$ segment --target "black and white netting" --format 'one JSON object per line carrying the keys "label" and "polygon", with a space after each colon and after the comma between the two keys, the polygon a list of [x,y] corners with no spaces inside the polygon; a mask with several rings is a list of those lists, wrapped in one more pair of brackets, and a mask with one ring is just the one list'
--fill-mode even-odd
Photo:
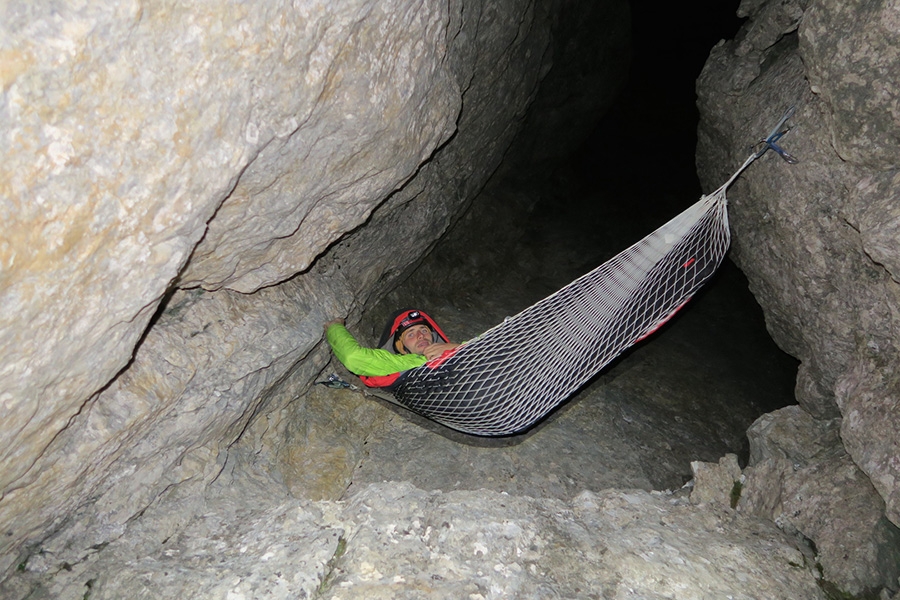
{"label": "black and white netting", "polygon": [[730,241],[725,195],[727,184],[701,200],[640,241],[562,289],[460,347],[453,356],[407,371],[392,392],[399,403],[437,422],[462,432],[485,436],[509,435],[529,428],[566,399],[619,354],[660,327],[713,275],[725,256]]}

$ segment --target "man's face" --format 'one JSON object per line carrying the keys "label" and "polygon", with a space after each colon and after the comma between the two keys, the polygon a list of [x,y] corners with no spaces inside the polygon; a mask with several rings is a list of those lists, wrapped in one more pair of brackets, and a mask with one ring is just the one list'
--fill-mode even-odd
{"label": "man's face", "polygon": [[424,350],[432,343],[432,333],[429,327],[423,324],[417,324],[404,331],[400,336],[400,340],[405,347],[412,353],[417,354],[424,354]]}

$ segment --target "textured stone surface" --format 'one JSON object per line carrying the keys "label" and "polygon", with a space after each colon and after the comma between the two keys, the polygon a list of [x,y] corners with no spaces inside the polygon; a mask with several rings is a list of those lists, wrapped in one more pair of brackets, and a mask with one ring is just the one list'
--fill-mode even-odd
{"label": "textured stone surface", "polygon": [[[248,231],[270,230],[265,240],[241,230],[219,241],[221,261],[239,261],[230,249],[273,245],[287,235],[272,224],[291,224],[285,213],[305,215],[304,251],[285,249],[297,262],[280,269],[267,282],[288,278],[345,231],[353,228],[453,132],[462,98],[450,81],[444,54],[449,17],[446,4],[345,2],[326,12],[320,3],[271,3],[253,8],[237,2],[194,7],[114,2],[52,8],[23,2],[4,5],[2,93],[2,212],[0,349],[2,364],[2,471],[0,486],[7,492],[3,504],[20,503],[28,485],[41,476],[37,463],[53,439],[128,362],[152,315],[225,199],[246,196],[246,186],[267,173],[271,215],[245,215]],[[371,168],[363,161],[335,160],[334,152],[353,158],[348,142],[371,140],[371,120],[354,117],[361,107],[406,114],[383,139],[397,168]],[[266,262],[277,265],[287,261],[259,251],[228,272],[236,280]],[[409,77],[398,87],[388,71],[373,89],[351,75],[389,70],[392,63]],[[352,210],[328,203],[338,189],[362,199]],[[321,190],[271,184],[289,174],[288,180],[313,180]],[[331,125],[316,119],[316,109],[342,112]],[[298,156],[320,167],[296,174]],[[395,13],[410,16],[406,27],[393,21]],[[412,56],[417,43],[434,50]],[[353,32],[361,47],[344,45]],[[291,141],[290,155],[275,151]],[[416,104],[420,112],[405,109],[404,101]],[[392,53],[380,53],[383,44],[391,45]],[[320,168],[331,157],[328,174]],[[309,350],[295,346],[295,356]],[[408,64],[421,58],[420,69]]]}
{"label": "textured stone surface", "polygon": [[239,436],[261,404],[267,400],[266,391],[293,368],[309,378],[328,360],[324,351],[312,353],[296,368],[304,349],[317,344],[328,305],[305,280],[297,280],[250,296],[228,291],[205,293],[199,290],[178,292],[140,345],[132,366],[95,398],[55,438],[36,463],[29,485],[7,492],[0,507],[6,530],[27,539],[38,534],[48,521],[61,530],[41,545],[61,561],[75,562],[88,547],[108,542],[124,531],[125,523],[138,514],[168,487],[193,479],[209,480],[219,473],[231,442]]}
{"label": "textured stone surface", "polygon": [[[800,30],[802,51],[811,89],[830,109],[826,115],[827,123],[833,134],[831,141],[840,157],[856,165],[862,165],[874,172],[896,170],[900,153],[900,93],[896,66],[900,61],[900,14],[895,3],[889,0],[875,2],[855,2],[821,1],[810,3],[803,15],[803,24]],[[887,222],[896,221],[896,208],[888,217]],[[895,245],[892,252],[895,258],[900,255]]]}
{"label": "textured stone surface", "polygon": [[[292,66],[301,76],[278,70],[257,71],[257,76],[291,81],[290,94],[278,98],[286,114],[274,116],[261,111],[250,116],[247,135],[262,140],[261,150],[217,213],[182,276],[182,285],[226,286],[246,293],[279,282],[307,268],[318,254],[340,233],[358,227],[384,198],[407,180],[455,130],[463,101],[457,73],[449,68],[448,46],[460,31],[460,14],[450,15],[447,3],[401,1],[312,4],[291,20],[300,25],[282,51],[300,63]],[[504,20],[498,20],[494,34],[515,35]],[[521,96],[510,89],[520,107]]]}
{"label": "textured stone surface", "polygon": [[742,486],[739,502],[736,507],[739,511],[773,520],[782,514],[782,503],[785,479],[793,474],[794,466],[792,462],[786,459],[771,458],[758,462],[753,466],[745,468],[740,479]]}
{"label": "textured stone surface", "polygon": [[338,561],[326,598],[461,597],[490,598],[593,597],[637,598],[754,597],[817,598],[822,597],[809,571],[803,566],[803,555],[766,522],[738,518],[728,509],[697,510],[683,500],[640,492],[581,493],[570,502],[513,497],[487,492],[424,493],[406,486],[384,485],[366,490],[351,500],[347,511],[359,527],[350,537],[345,555]]}
{"label": "textured stone surface", "polygon": [[[320,344],[322,322],[338,316],[351,316],[408,272],[497,168],[551,64],[550,42],[559,4],[455,2],[269,2],[251,5],[235,2],[185,6],[162,2],[65,4],[6,3],[0,11],[0,224],[0,461],[0,571],[6,572],[38,545],[56,561],[72,561],[115,538],[167,488],[217,477],[242,434],[259,438],[267,428],[287,431],[278,418],[321,368],[327,355]],[[395,226],[399,214],[419,236],[409,236]],[[622,23],[610,22],[595,29],[622,31]],[[621,73],[625,64],[611,62],[610,71]]]}
{"label": "textured stone surface", "polygon": [[736,41],[714,48],[697,84],[702,121],[699,129],[698,166],[705,189],[711,189],[747,156],[747,146],[766,133],[788,105],[796,105],[795,128],[781,143],[801,159],[800,164],[789,166],[771,152],[755,163],[734,185],[730,194],[735,258],[747,275],[775,341],[801,361],[796,398],[808,413],[819,420],[841,416],[841,438],[852,459],[868,476],[886,503],[886,517],[900,525],[900,421],[896,417],[900,383],[895,370],[900,358],[896,334],[900,290],[895,266],[900,248],[896,243],[898,205],[896,191],[898,120],[896,106],[898,90],[896,5],[890,2],[845,2],[822,0],[811,2],[745,2],[749,20]]}
{"label": "textured stone surface", "polygon": [[778,522],[787,522],[816,543],[817,559],[822,567],[823,577],[847,592],[858,594],[894,585],[900,575],[900,531],[884,517],[884,504],[865,475],[845,453],[835,457],[819,461],[785,478],[781,515],[775,516]]}
{"label": "textured stone surface", "polygon": [[212,484],[173,486],[138,519],[128,524],[127,531],[109,544],[92,548],[83,560],[62,566],[53,554],[46,552],[31,554],[18,572],[0,584],[0,595],[6,598],[81,600],[86,597],[112,599],[149,597],[162,598],[313,598],[327,570],[327,563],[338,550],[343,530],[331,506],[299,502],[287,496],[284,487],[264,477],[255,480],[246,472],[229,468]]}
{"label": "textured stone surface", "polygon": [[797,383],[797,399],[806,412],[751,428],[753,467],[745,471],[744,506],[757,514],[767,514],[815,540],[825,576],[842,589],[858,592],[883,585],[896,587],[896,528],[882,517],[900,524],[900,422],[897,418],[898,311],[900,296],[897,273],[897,136],[900,124],[897,114],[897,9],[891,2],[748,2],[743,5],[749,20],[738,39],[715,47],[698,82],[701,116],[698,151],[699,172],[707,190],[717,184],[725,165],[741,164],[748,144],[766,133],[785,107],[796,104],[795,128],[781,143],[802,160],[791,167],[770,152],[743,174],[730,191],[735,259],[747,275],[775,341],[802,361]]}
{"label": "textured stone surface", "polygon": [[265,438],[277,458],[274,464],[281,478],[295,497],[317,500],[337,499],[343,496],[352,479],[353,474],[363,457],[367,457],[372,434],[382,427],[390,414],[371,399],[347,389],[334,390],[317,385],[304,396],[302,401],[293,402],[284,409],[287,414],[271,420],[285,429]]}
{"label": "textured stone surface", "polygon": [[885,587],[893,587],[900,573],[900,531],[884,517],[884,504],[866,476],[834,440],[838,439],[838,421],[817,421],[798,407],[788,407],[761,417],[749,430],[752,466],[744,470],[742,491],[737,508],[742,512],[772,519],[787,531],[795,531],[812,540],[817,551],[815,559],[820,566],[824,580],[838,589],[854,594],[868,593]]}
{"label": "textured stone surface", "polygon": [[[346,414],[304,391],[328,359],[320,342],[322,322],[341,315],[353,322],[419,261],[492,175],[515,136],[554,58],[584,56],[586,45],[550,53],[552,32],[566,19],[590,19],[602,69],[619,85],[623,63],[603,62],[622,37],[623,3],[568,14],[555,2],[269,2],[182,6],[160,1],[74,4],[6,3],[0,11],[0,407],[0,568],[4,598],[231,597],[378,594],[436,595],[576,596],[584,591],[621,597],[747,597],[747,585],[769,597],[820,598],[800,553],[773,527],[730,511],[642,493],[584,493],[571,500],[514,498],[491,491],[425,492],[404,484],[360,486],[347,504],[291,499],[287,494],[329,498],[341,493],[381,409],[348,400]],[[841,435],[852,458],[805,464],[806,479],[790,479],[794,463],[775,460],[780,493],[759,506],[789,505],[809,534],[836,544],[826,569],[867,587],[891,526],[880,520],[878,498],[853,464],[866,472],[897,522],[896,395],[897,217],[894,203],[892,50],[877,47],[896,36],[891,4],[747,2],[750,24],[741,40],[714,50],[702,89],[725,91],[714,104],[704,93],[700,157],[726,172],[772,119],[770,105],[798,102],[804,126],[784,140],[805,162],[791,170],[769,155],[764,160],[779,176],[747,174],[733,200],[736,249],[780,343],[803,360],[797,398],[814,417],[843,417]],[[837,515],[847,493],[858,491],[864,520],[845,533],[817,514]],[[824,62],[834,44],[860,67],[862,85]],[[533,486],[570,493],[583,483],[548,479]],[[679,427],[624,411],[623,423]],[[572,96],[565,110],[594,111],[591,103]],[[557,144],[522,144],[533,159]],[[353,437],[349,444],[316,435],[324,430]],[[839,553],[840,540],[856,540],[847,561]],[[604,101],[602,76],[586,96]],[[662,452],[664,464],[646,480],[669,473],[671,457]],[[663,448],[644,448],[643,463]]]}
{"label": "textured stone surface", "polygon": [[696,461],[690,462],[693,475],[693,486],[690,496],[690,501],[694,504],[713,503],[734,508],[740,495],[740,482],[741,472],[737,456],[733,454],[727,454],[716,463]]}
{"label": "textured stone surface", "polygon": [[[91,598],[112,599],[150,596],[161,599],[200,598],[218,599],[263,598],[542,598],[763,598],[820,599],[824,597],[797,546],[771,523],[715,507],[693,507],[684,498],[638,491],[583,492],[570,501],[516,497],[489,491],[425,492],[406,483],[388,482],[363,487],[345,501],[313,503],[287,499],[277,494],[260,495],[260,490],[232,488],[201,505],[177,497],[162,502],[175,505],[151,510],[127,534],[86,561],[49,578],[27,569],[6,582],[5,593],[29,581],[34,590],[30,598],[82,599],[87,591]],[[184,524],[172,534],[170,519],[180,505]],[[253,502],[237,501],[238,494]]]}
{"label": "textured stone surface", "polygon": [[754,466],[766,460],[775,459],[786,459],[793,465],[804,466],[819,456],[831,452],[840,447],[840,419],[817,420],[799,406],[789,406],[764,415],[757,419],[747,431],[750,448],[749,466]]}

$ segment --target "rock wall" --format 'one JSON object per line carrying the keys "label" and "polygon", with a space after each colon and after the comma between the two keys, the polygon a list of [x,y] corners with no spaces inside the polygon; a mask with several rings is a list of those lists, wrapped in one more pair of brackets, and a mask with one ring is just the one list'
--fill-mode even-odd
{"label": "rock wall", "polygon": [[[697,84],[701,116],[697,161],[704,189],[710,190],[748,156],[748,146],[765,135],[788,106],[797,105],[793,129],[781,142],[801,163],[791,166],[769,151],[736,181],[729,195],[734,236],[733,256],[748,277],[752,291],[764,309],[770,333],[779,345],[802,361],[795,394],[802,408],[819,422],[839,418],[842,446],[836,440],[832,456],[804,469],[812,473],[781,486],[776,475],[768,483],[810,500],[798,508],[796,497],[786,503],[806,521],[807,535],[817,537],[824,527],[813,518],[817,493],[803,487],[818,479],[841,481],[866,498],[868,539],[894,527],[872,517],[871,507],[877,507],[895,525],[900,524],[900,389],[898,325],[900,321],[900,203],[897,199],[900,162],[900,14],[895,3],[827,0],[775,2],[744,1],[739,12],[748,19],[737,39],[715,46]],[[878,582],[876,573],[836,565],[831,572],[844,570],[845,589],[861,590]],[[870,493],[866,479],[853,471],[862,470],[874,486]],[[758,463],[784,456],[757,456]],[[853,462],[839,458],[845,448]],[[832,513],[836,517],[848,507],[844,504]]]}
{"label": "rock wall", "polygon": [[[0,8],[0,306],[0,528],[0,573],[31,557],[34,568],[58,568],[110,543],[167,488],[216,479],[225,467],[229,450],[254,419],[293,399],[279,383],[303,388],[328,359],[320,341],[325,320],[348,315],[353,319],[422,256],[497,168],[552,62],[551,35],[561,16],[560,3],[405,0],[321,2],[272,0],[252,4],[225,1],[195,5],[161,1],[48,6],[13,1]],[[624,10],[598,14],[591,35],[621,39]],[[624,65],[605,55],[596,58],[620,75]]]}

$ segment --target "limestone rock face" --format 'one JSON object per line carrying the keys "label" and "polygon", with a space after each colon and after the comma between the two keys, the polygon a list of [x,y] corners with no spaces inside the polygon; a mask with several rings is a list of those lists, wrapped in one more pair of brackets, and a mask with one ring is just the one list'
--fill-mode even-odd
{"label": "limestone rock face", "polygon": [[[37,455],[96,391],[128,364],[134,348],[167,289],[183,269],[199,240],[206,235],[185,283],[218,288],[226,279],[245,292],[296,274],[341,233],[358,225],[385,196],[404,182],[454,129],[462,97],[446,65],[449,15],[444,4],[343,2],[325,11],[317,4],[274,2],[253,9],[238,2],[193,8],[151,4],[110,2],[44,13],[23,2],[4,6],[3,91],[2,262],[3,468],[0,484],[5,490],[31,469]],[[266,264],[272,273],[264,278],[248,275]],[[224,226],[206,227],[217,210]],[[368,154],[381,157],[382,163],[365,160]],[[256,209],[243,206],[256,196]]]}
{"label": "limestone rock face", "polygon": [[711,502],[734,508],[739,497],[741,471],[737,456],[733,454],[727,454],[716,463],[709,463],[698,461],[690,462],[693,476],[693,487],[690,497],[690,501],[695,504],[707,503]]}
{"label": "limestone rock face", "polygon": [[814,542],[817,550],[816,560],[825,581],[843,591],[857,595],[894,585],[900,573],[900,531],[884,517],[884,502],[865,475],[850,458],[837,441],[839,428],[838,420],[816,420],[798,406],[791,406],[760,417],[748,431],[751,447],[751,463],[742,475],[743,487],[737,507],[739,511],[774,520],[787,531],[800,533]]}
{"label": "limestone rock face", "polygon": [[[570,502],[509,496],[488,492],[423,493],[410,487],[382,485],[378,491],[370,488],[354,497],[345,512],[354,523],[346,554],[337,562],[329,596],[335,598],[402,598],[427,597],[642,597],[694,598],[699,592],[714,597],[821,598],[820,591],[803,565],[803,555],[765,521],[738,519],[727,509],[694,510],[688,502],[639,491],[584,492]],[[390,554],[381,550],[390,545]]]}
{"label": "limestone rock face", "polygon": [[[367,485],[341,502],[314,502],[240,489],[205,507],[184,502],[181,510],[150,510],[142,523],[90,559],[41,582],[32,597],[79,599],[85,597],[114,600],[149,595],[161,599],[201,598],[231,600],[238,598],[432,599],[455,598],[698,598],[782,598],[820,600],[824,597],[796,544],[769,522],[715,506],[693,507],[683,498],[637,491],[584,492],[569,501],[511,496],[491,491],[424,491],[402,481]],[[180,513],[184,522],[175,533],[164,517]],[[16,574],[9,583],[25,580],[29,573]],[[185,499],[166,499],[177,508]],[[251,502],[236,499],[237,491]]]}
{"label": "limestone rock face", "polygon": [[[208,482],[220,476],[235,439],[283,409],[323,366],[322,323],[336,317],[358,318],[359,310],[411,268],[496,169],[552,61],[548,49],[559,6],[555,3],[454,1],[352,0],[333,3],[269,0],[259,3],[92,2],[58,5],[6,2],[0,12],[0,399],[0,572],[6,572],[33,550],[57,568],[112,540],[164,490],[185,482]],[[621,22],[598,23],[592,35],[621,26]]]}
{"label": "limestone rock face", "polygon": [[900,423],[897,414],[900,385],[897,326],[900,321],[900,247],[897,243],[900,208],[897,198],[900,125],[897,106],[900,93],[896,6],[890,2],[818,0],[811,2],[744,2],[741,13],[749,18],[737,40],[714,47],[697,84],[701,117],[697,158],[704,189],[711,189],[748,156],[748,146],[765,135],[788,106],[796,104],[795,127],[780,143],[802,161],[790,166],[771,151],[760,159],[732,186],[729,197],[734,238],[734,257],[748,277],[753,292],[763,308],[771,334],[783,349],[802,360],[797,386],[797,400],[816,419],[842,417],[840,436],[853,461],[864,471],[886,504],[886,517],[900,525]]}

